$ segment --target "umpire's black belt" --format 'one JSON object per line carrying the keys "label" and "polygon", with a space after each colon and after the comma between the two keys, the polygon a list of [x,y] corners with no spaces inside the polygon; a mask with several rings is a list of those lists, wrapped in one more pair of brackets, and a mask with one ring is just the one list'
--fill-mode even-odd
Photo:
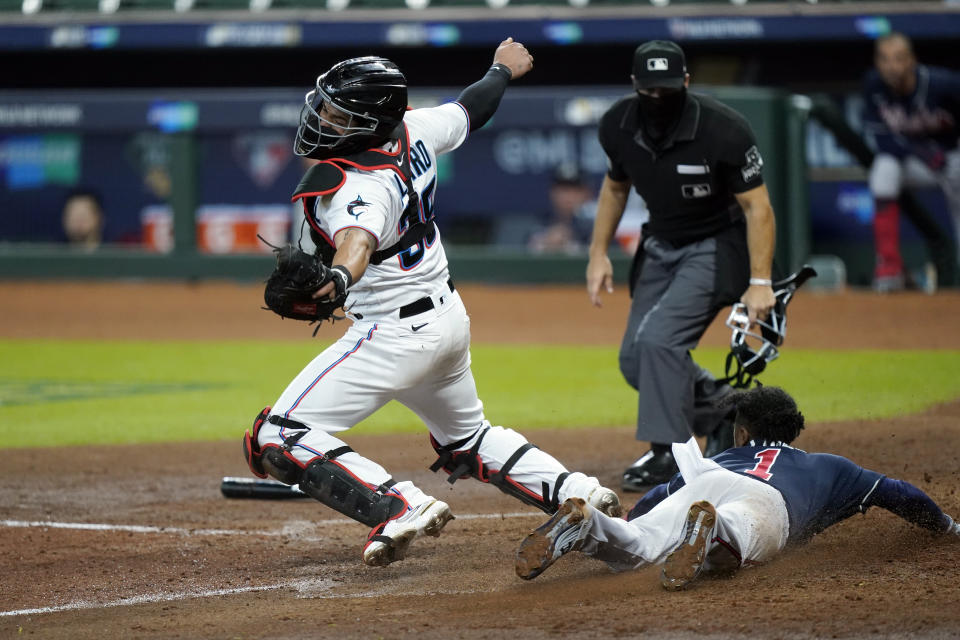
{"label": "umpire's black belt", "polygon": [[[399,310],[399,318],[405,318],[419,314],[434,308],[435,306],[431,297],[425,297],[403,306]],[[452,279],[447,279],[447,285],[451,292],[455,291],[455,287]]]}

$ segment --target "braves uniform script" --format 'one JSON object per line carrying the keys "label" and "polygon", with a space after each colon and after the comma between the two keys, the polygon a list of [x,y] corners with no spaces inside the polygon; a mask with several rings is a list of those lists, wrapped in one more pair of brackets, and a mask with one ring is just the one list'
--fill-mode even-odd
{"label": "braves uniform script", "polygon": [[435,107],[406,111],[406,81],[392,61],[371,56],[343,61],[319,78],[315,90],[307,94],[295,148],[298,154],[321,160],[308,171],[296,192],[333,279],[315,294],[337,296],[352,324],[342,337],[302,369],[272,406],[263,410],[245,440],[245,452],[254,475],[271,476],[372,528],[362,555],[365,564],[379,566],[403,559],[410,541],[423,535],[436,536],[453,517],[449,505],[425,494],[410,481],[396,481],[384,467],[354,451],[336,436],[395,399],[410,409],[425,423],[438,458],[431,469],[448,471],[450,483],[469,476],[492,484],[525,503],[551,513],[568,497],[579,497],[612,516],[620,513],[619,497],[592,477],[568,469],[515,431],[487,422],[470,367],[470,321],[452,278],[434,218],[440,206],[437,191],[437,156],[460,147],[472,129],[482,126],[494,112],[508,81],[528,71],[533,61],[523,46],[508,39],[497,50],[493,65],[483,79],[464,90],[456,102]]}
{"label": "braves uniform script", "polygon": [[897,95],[890,90],[875,70],[867,75],[864,88],[865,98],[864,126],[867,133],[873,136],[878,152],[889,154],[901,159],[909,155],[916,155],[935,168],[942,166],[944,154],[956,148],[960,134],[960,72],[918,64],[916,71],[916,87],[913,93],[906,95]]}

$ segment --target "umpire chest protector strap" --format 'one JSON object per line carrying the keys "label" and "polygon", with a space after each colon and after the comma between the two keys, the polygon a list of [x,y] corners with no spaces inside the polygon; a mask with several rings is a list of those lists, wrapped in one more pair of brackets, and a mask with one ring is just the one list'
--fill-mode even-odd
{"label": "umpire chest protector strap", "polygon": [[292,202],[301,201],[306,219],[312,230],[322,241],[317,243],[319,253],[324,262],[330,264],[335,248],[333,239],[323,232],[313,214],[317,198],[335,193],[346,183],[346,167],[367,171],[392,170],[399,176],[409,197],[402,219],[414,221],[401,236],[399,241],[389,247],[373,252],[369,263],[376,265],[420,242],[435,227],[432,220],[423,220],[419,214],[419,197],[413,186],[413,177],[411,169],[409,135],[405,124],[396,139],[399,143],[394,153],[379,149],[372,149],[340,158],[333,158],[321,161],[308,169],[294,193]]}

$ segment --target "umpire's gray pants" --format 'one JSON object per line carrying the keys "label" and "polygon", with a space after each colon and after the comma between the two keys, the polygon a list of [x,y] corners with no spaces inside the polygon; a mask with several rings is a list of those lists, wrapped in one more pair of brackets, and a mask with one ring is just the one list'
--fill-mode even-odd
{"label": "umpire's gray pants", "polygon": [[620,369],[627,382],[638,391],[637,440],[659,443],[684,442],[692,435],[705,435],[713,431],[724,414],[715,404],[731,390],[727,385],[718,385],[712,375],[694,362],[690,354],[720,309],[714,301],[717,263],[716,239],[710,238],[677,248],[650,236],[643,242],[644,260],[634,292],[626,330],[619,354]]}

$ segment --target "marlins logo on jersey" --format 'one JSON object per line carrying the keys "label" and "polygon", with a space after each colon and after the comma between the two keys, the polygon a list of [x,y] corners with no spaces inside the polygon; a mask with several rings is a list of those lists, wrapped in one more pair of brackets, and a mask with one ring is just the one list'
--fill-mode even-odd
{"label": "marlins logo on jersey", "polygon": [[364,201],[358,193],[358,197],[347,205],[347,213],[359,221],[359,216],[366,212],[370,204],[370,203]]}

